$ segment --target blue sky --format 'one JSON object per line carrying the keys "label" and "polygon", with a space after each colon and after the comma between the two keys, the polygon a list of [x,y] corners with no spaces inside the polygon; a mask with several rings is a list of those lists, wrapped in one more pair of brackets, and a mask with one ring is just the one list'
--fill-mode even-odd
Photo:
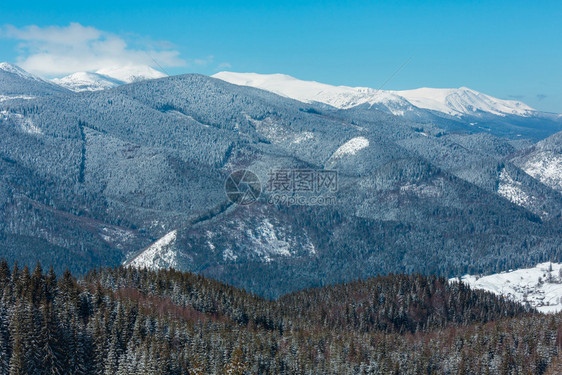
{"label": "blue sky", "polygon": [[[19,63],[46,76],[61,75],[70,69],[92,70],[99,65],[128,61],[153,64],[153,57],[170,74],[197,72],[209,75],[221,70],[266,73],[284,73],[303,79],[335,84],[378,88],[410,57],[409,63],[383,88],[396,90],[423,87],[455,87],[466,86],[503,99],[518,99],[540,110],[562,113],[562,1],[520,1],[469,2],[421,1],[232,1],[144,1],[124,2],[100,0],[93,2],[29,0],[23,6],[14,0],[0,3],[0,60]],[[57,63],[63,54],[66,61]]]}

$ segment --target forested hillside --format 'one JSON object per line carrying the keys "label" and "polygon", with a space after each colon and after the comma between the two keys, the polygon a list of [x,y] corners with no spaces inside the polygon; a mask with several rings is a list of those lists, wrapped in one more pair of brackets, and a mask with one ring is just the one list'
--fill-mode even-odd
{"label": "forested hillside", "polygon": [[449,284],[445,278],[435,277],[393,275],[290,294],[275,301],[269,301],[235,288],[197,275],[170,270],[150,271],[129,268],[99,269],[78,280],[68,272],[57,278],[53,271],[44,272],[39,265],[31,272],[1,261],[0,269],[0,373],[9,374],[343,374],[557,374],[561,366],[562,315],[546,317],[519,305],[483,292],[472,291],[462,284]]}
{"label": "forested hillside", "polygon": [[[531,138],[517,137],[506,127],[509,137],[496,136],[477,126],[454,127],[446,118],[411,121],[364,105],[344,110],[314,103],[303,103],[254,88],[237,86],[207,76],[192,74],[145,81],[101,91],[75,93],[11,67],[0,71],[0,255],[32,268],[38,260],[61,274],[66,268],[81,276],[94,267],[124,264],[152,268],[171,268],[203,274],[267,297],[277,297],[295,290],[391,273],[417,273],[450,276],[498,272],[562,259],[562,195],[548,179],[533,178],[511,162],[513,156],[533,143]],[[277,204],[272,198],[279,194],[270,188],[270,177],[277,171],[337,172],[337,185],[332,192],[314,191],[311,198],[330,195],[330,204]],[[257,202],[248,206],[232,205],[225,192],[225,180],[235,170],[249,170],[260,179],[262,190]],[[536,126],[550,134],[555,130],[550,122]],[[293,197],[301,192],[289,191],[284,196]]]}

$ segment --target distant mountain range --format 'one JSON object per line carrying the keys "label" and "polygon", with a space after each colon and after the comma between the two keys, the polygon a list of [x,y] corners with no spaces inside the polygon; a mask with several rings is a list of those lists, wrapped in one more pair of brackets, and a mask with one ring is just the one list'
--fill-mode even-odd
{"label": "distant mountain range", "polygon": [[101,69],[95,72],[79,72],[57,79],[53,79],[52,82],[76,92],[85,91],[96,91],[111,88],[125,84],[149,79],[153,79],[165,77],[167,75],[148,66],[126,66],[124,67]]}
{"label": "distant mountain range", "polygon": [[[503,101],[465,89],[442,91],[385,92],[381,101],[373,90],[345,88],[350,94],[328,103],[332,91],[307,99],[311,91],[296,89],[299,99],[202,75],[186,75],[149,79],[154,72],[122,70],[78,74],[66,80],[68,88],[32,75],[10,64],[0,65],[0,253],[9,260],[32,265],[39,259],[43,264],[82,273],[95,266],[123,264],[156,269],[171,267],[198,272],[271,297],[301,288],[388,273],[405,272],[435,273],[448,276],[499,272],[562,259],[562,194],[559,189],[560,132],[562,128],[561,116],[534,111],[522,103]],[[276,171],[304,171],[314,173],[337,172],[337,188],[330,192],[328,204],[318,204],[315,194],[305,196],[307,203],[291,204],[298,195],[294,190],[285,191],[286,203],[281,202],[271,180]],[[232,203],[225,192],[225,182],[232,171],[247,169],[260,178],[262,190],[258,200],[249,206]]]}
{"label": "distant mountain range", "polygon": [[[303,81],[287,75],[279,74],[269,74],[220,72],[212,76],[234,84],[258,88],[307,103],[320,103],[341,109],[348,109],[360,106],[380,110],[417,122],[443,122],[448,120],[454,126],[468,127],[467,131],[487,131],[497,135],[516,137],[527,137],[532,136],[545,137],[548,132],[538,132],[536,128],[530,131],[526,127],[535,127],[538,122],[543,128],[550,122],[554,131],[562,119],[561,115],[541,112],[534,109],[519,101],[498,99],[465,87],[454,89],[422,88],[410,90],[396,91],[379,90],[365,87],[334,86],[311,81]],[[506,130],[510,130],[510,134],[505,134]]]}
{"label": "distant mountain range", "polygon": [[372,106],[384,106],[390,112],[396,115],[403,115],[407,112],[419,109],[424,109],[458,117],[483,113],[501,116],[512,115],[528,117],[537,112],[522,102],[498,99],[464,87],[456,89],[446,89],[424,88],[401,91],[386,91],[363,87],[334,86],[311,81],[302,81],[287,75],[279,74],[273,74],[269,75],[249,73],[220,72],[212,76],[234,84],[254,87],[273,92],[280,95],[308,103],[317,102],[327,104],[340,109],[346,109],[365,104]]}

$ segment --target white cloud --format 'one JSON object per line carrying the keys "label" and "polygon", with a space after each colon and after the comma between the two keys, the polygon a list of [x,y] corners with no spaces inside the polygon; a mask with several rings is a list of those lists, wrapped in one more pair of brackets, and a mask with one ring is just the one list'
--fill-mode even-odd
{"label": "white cloud", "polygon": [[222,62],[224,63],[220,63],[217,68],[220,70],[221,69],[228,69],[232,68],[232,65],[231,64],[227,62]]}
{"label": "white cloud", "polygon": [[192,62],[195,65],[202,66],[206,66],[212,64],[214,61],[214,56],[210,55],[205,58],[193,59]]}
{"label": "white cloud", "polygon": [[11,26],[5,26],[2,36],[20,41],[18,63],[22,68],[36,74],[46,76],[59,76],[81,71],[95,71],[105,68],[114,68],[126,66],[146,66],[177,67],[186,65],[186,61],[179,57],[179,52],[168,42],[149,43],[145,48],[140,47],[132,48],[121,36],[77,23],[72,23],[68,26],[57,26],[39,27],[34,25],[18,28]]}

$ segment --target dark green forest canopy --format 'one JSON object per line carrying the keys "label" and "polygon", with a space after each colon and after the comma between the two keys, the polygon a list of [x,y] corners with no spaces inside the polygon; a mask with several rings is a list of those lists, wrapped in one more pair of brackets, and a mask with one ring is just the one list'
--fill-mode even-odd
{"label": "dark green forest canopy", "polygon": [[562,314],[547,316],[486,292],[474,291],[460,283],[449,283],[442,276],[392,275],[293,293],[272,301],[198,275],[171,270],[151,271],[128,268],[98,269],[79,279],[66,272],[58,278],[53,271],[44,272],[39,265],[30,273],[29,268],[9,267],[5,260],[0,265],[0,374],[319,374],[417,374],[520,373],[547,374],[560,364],[559,350],[562,344]]}

